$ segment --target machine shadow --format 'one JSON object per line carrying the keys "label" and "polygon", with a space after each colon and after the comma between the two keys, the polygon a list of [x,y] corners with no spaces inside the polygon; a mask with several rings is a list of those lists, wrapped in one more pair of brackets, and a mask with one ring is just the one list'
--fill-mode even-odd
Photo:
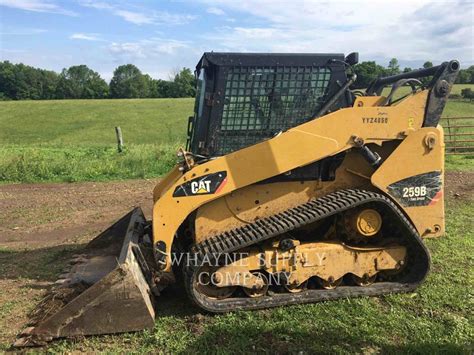
{"label": "machine shadow", "polygon": [[[79,254],[84,250],[86,243],[84,244],[67,244],[48,247],[25,249],[21,250],[4,248],[0,249],[0,280],[22,280],[19,287],[23,288],[40,289],[38,290],[46,289],[54,283],[66,267],[74,254]],[[199,313],[199,310],[191,304],[183,290],[183,286],[181,282],[177,282],[164,290],[160,296],[155,298],[155,308],[157,317],[170,315],[187,316]]]}
{"label": "machine shadow", "polygon": [[42,289],[45,283],[54,282],[62,271],[67,265],[70,258],[84,248],[85,244],[65,244],[48,247],[25,249],[10,249],[4,248],[0,249],[0,279],[5,280],[30,280],[35,281],[31,284],[31,288],[35,288],[35,284],[43,284]]}
{"label": "machine shadow", "polygon": [[175,317],[185,317],[194,316],[201,313],[204,312],[194,305],[192,303],[187,296],[186,292],[184,292],[184,287],[182,282],[178,282],[169,286],[164,290],[162,291],[161,295],[155,298],[155,313],[156,317],[155,322],[159,322],[160,317],[172,316]]}

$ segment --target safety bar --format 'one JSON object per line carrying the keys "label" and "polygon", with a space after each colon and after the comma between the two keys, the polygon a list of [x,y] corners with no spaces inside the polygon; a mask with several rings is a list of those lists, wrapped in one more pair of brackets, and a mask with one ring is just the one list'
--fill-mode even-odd
{"label": "safety bar", "polygon": [[[386,77],[379,78],[375,80],[371,83],[366,91],[367,95],[373,95],[375,94],[380,95],[382,90],[386,86],[394,83],[401,79],[416,78],[421,78],[431,76],[435,77],[432,79],[437,79],[444,71],[448,67],[450,72],[455,72],[459,70],[459,62],[456,60],[451,60],[453,61],[443,63],[439,65],[428,68],[421,69],[399,74]],[[432,87],[436,82],[436,80],[432,80],[428,87]]]}

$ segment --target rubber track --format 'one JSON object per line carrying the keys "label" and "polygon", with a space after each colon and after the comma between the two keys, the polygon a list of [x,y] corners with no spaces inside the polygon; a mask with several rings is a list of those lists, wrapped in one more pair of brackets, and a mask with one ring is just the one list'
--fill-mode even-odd
{"label": "rubber track", "polygon": [[386,196],[376,192],[361,190],[349,189],[335,192],[282,212],[272,216],[260,219],[252,223],[212,237],[193,247],[194,260],[199,260],[221,254],[230,253],[280,235],[303,226],[368,203],[380,204],[393,214],[392,220],[398,225],[397,231],[393,231],[394,235],[403,240],[408,252],[408,271],[396,282],[378,282],[366,287],[350,286],[341,286],[333,290],[315,289],[306,290],[300,293],[274,293],[270,295],[257,298],[237,297],[220,300],[210,298],[200,293],[192,286],[194,274],[198,272],[198,262],[184,268],[185,286],[188,294],[192,301],[205,310],[212,312],[224,312],[249,309],[259,309],[291,304],[308,303],[347,297],[380,295],[385,293],[406,292],[414,290],[425,278],[430,268],[430,255],[414,227],[399,208]]}

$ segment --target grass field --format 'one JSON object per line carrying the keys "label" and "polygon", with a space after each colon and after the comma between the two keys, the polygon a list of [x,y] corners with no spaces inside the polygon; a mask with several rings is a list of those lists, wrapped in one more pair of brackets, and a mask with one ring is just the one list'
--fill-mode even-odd
{"label": "grass field", "polygon": [[[222,353],[363,353],[473,353],[474,325],[472,295],[473,288],[474,206],[472,195],[473,173],[461,172],[450,179],[458,187],[447,187],[447,235],[441,239],[425,241],[432,254],[432,270],[425,282],[415,293],[368,298],[350,299],[252,312],[237,312],[221,315],[204,314],[190,305],[181,287],[166,290],[158,300],[156,324],[154,330],[137,333],[56,341],[38,350],[52,353],[85,352]],[[155,177],[161,175],[174,163],[176,147],[184,142],[187,117],[192,113],[193,99],[148,99],[144,100],[110,100],[19,102],[0,102],[0,182],[72,181],[92,181]],[[21,202],[15,197],[13,185],[4,185],[0,197],[4,209],[0,219],[0,353],[9,350],[15,335],[26,322],[26,315],[40,300],[47,283],[54,282],[69,258],[83,246],[87,223],[117,213],[118,209],[127,209],[139,202],[141,193],[151,199],[149,191],[153,181],[99,183],[113,188],[95,191],[96,183],[66,184],[65,195],[52,202],[49,194],[45,193],[45,201],[31,200],[31,193],[24,194]],[[444,116],[473,116],[474,104],[464,101],[449,101]],[[447,159],[447,170],[474,170],[474,160],[463,156],[455,156]],[[116,153],[114,128],[117,124],[122,127],[127,150],[121,154]],[[42,246],[12,247],[8,239],[36,241],[40,235],[46,236]],[[73,230],[78,235],[50,246],[50,234],[63,235]],[[83,216],[85,223],[65,231],[63,225],[77,223],[76,212]],[[6,211],[7,199],[18,204]],[[30,185],[35,192],[48,184]],[[79,185],[87,185],[80,191],[69,191]],[[114,205],[107,199],[114,193]],[[50,190],[60,189],[54,184]]]}
{"label": "grass field", "polygon": [[[132,100],[84,100],[0,102],[0,178],[0,182],[93,181],[155,177],[164,174],[174,163],[176,149],[185,143],[187,119],[193,112],[194,99],[136,99]],[[474,112],[474,104],[464,100],[450,100],[445,110],[444,116],[472,116]],[[446,159],[448,169],[469,170],[474,166],[473,159],[457,156]],[[121,126],[127,151],[117,154],[114,126]],[[458,92],[467,85],[456,85],[453,91]]]}
{"label": "grass field", "polygon": [[[452,89],[450,93],[450,95],[461,95],[461,91],[466,88],[469,88],[474,91],[474,84],[455,84]],[[400,88],[396,91],[400,94],[399,95],[395,94],[395,98],[398,97],[403,96],[407,94],[412,90],[409,86],[404,86]],[[386,96],[390,93],[391,89],[390,87],[385,87],[382,93],[385,97]]]}
{"label": "grass field", "polygon": [[460,95],[462,90],[462,89],[469,88],[474,91],[474,84],[455,84],[452,90],[451,89],[451,94]]}
{"label": "grass field", "polygon": [[[72,181],[94,181],[116,179],[145,178],[154,177],[164,174],[176,161],[175,154],[179,146],[185,144],[187,117],[192,114],[194,99],[138,99],[136,100],[85,100],[0,102],[0,181],[7,182]],[[121,154],[117,154],[114,126],[122,127],[126,150]]]}
{"label": "grass field", "polygon": [[[474,349],[474,320],[472,312],[473,269],[474,227],[473,214],[472,173],[450,173],[447,191],[447,235],[439,239],[425,241],[432,254],[431,272],[421,287],[413,293],[343,300],[249,312],[237,312],[221,315],[204,314],[189,303],[180,284],[166,291],[157,299],[157,318],[154,330],[136,333],[55,341],[46,348],[38,349],[49,353],[92,352],[103,351],[109,353],[191,353],[330,353],[415,353],[460,353],[471,354]],[[71,256],[83,247],[82,243],[35,248],[3,248],[0,240],[0,285],[3,291],[0,295],[0,352],[8,350],[20,326],[26,322],[26,314],[40,301],[45,281],[53,282]],[[50,211],[40,211],[38,215],[32,214],[28,219],[51,215]],[[63,211],[64,219],[72,211]],[[34,222],[40,225],[49,222]]]}

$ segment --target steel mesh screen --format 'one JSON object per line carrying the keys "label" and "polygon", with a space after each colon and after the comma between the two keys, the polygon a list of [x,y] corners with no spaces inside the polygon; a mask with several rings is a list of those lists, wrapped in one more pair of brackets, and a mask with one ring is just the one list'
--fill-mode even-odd
{"label": "steel mesh screen", "polygon": [[230,69],[227,75],[225,87],[223,113],[216,144],[216,153],[225,154],[256,143],[264,139],[269,138],[281,131],[298,125],[312,118],[324,102],[331,75],[330,69],[323,67],[235,67]]}

